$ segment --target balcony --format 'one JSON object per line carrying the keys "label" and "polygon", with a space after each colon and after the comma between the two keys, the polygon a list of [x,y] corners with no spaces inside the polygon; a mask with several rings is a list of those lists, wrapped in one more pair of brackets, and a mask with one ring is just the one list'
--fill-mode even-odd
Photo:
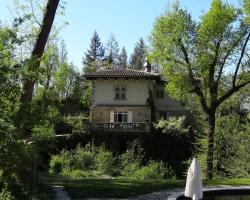
{"label": "balcony", "polygon": [[114,132],[121,133],[146,133],[150,132],[150,123],[144,122],[125,123],[105,123],[93,122],[89,122],[88,124],[88,128],[91,132],[102,133],[116,133]]}

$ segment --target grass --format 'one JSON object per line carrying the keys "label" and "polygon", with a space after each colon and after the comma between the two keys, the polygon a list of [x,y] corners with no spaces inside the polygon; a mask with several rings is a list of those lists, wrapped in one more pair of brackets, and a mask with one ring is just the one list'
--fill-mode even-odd
{"label": "grass", "polygon": [[[96,198],[100,197],[113,198],[124,198],[144,194],[162,190],[171,189],[171,188],[180,187],[184,188],[185,184],[185,180],[174,180],[170,179],[152,180],[146,181],[130,179],[112,179],[90,178],[68,178],[60,176],[53,175],[42,173],[39,179],[39,183],[43,185],[48,187],[54,185],[60,185],[64,186],[69,195],[72,199],[85,198],[89,197]],[[203,185],[214,185],[212,186],[221,185],[230,185],[234,186],[245,185],[250,185],[250,179],[216,179],[212,180],[207,180],[203,181]]]}
{"label": "grass", "polygon": [[39,188],[37,194],[39,198],[37,199],[44,200],[54,200],[56,195],[54,190],[52,189],[51,185],[50,185],[46,183],[40,183],[39,182],[38,187]]}

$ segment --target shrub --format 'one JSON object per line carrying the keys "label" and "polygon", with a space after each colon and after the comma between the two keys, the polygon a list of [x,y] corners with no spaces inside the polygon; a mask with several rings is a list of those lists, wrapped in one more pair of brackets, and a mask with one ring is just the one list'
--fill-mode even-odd
{"label": "shrub", "polygon": [[2,191],[1,191],[0,195],[0,199],[8,200],[11,199],[29,199],[29,197],[26,190],[25,190],[24,186],[20,181],[15,174],[11,174],[7,175],[6,173],[4,176],[1,170],[0,177],[0,187]]}
{"label": "shrub", "polygon": [[9,192],[6,184],[2,189],[2,191],[0,193],[0,199],[3,200],[14,200],[14,197],[12,195],[10,191]]}
{"label": "shrub", "polygon": [[92,153],[88,147],[82,148],[81,146],[77,146],[76,150],[74,152],[73,161],[74,159],[73,164],[75,169],[88,170],[94,169],[95,167],[95,157],[94,153]]}
{"label": "shrub", "polygon": [[139,164],[135,162],[136,163],[131,163],[124,166],[121,170],[121,174],[123,177],[130,178],[136,178],[135,176],[135,172],[139,170],[140,168]]}
{"label": "shrub", "polygon": [[112,153],[109,151],[105,151],[107,150],[103,149],[99,151],[96,156],[97,169],[104,174],[109,175],[113,175],[115,170],[114,169],[114,159]]}
{"label": "shrub", "polygon": [[152,160],[145,166],[144,166],[135,172],[135,177],[139,179],[145,180],[154,179],[158,179],[169,178],[173,177],[173,171],[169,168],[167,168],[165,164],[161,161],[160,162],[152,161]]}
{"label": "shrub", "polygon": [[72,161],[72,156],[69,151],[66,151],[64,150],[60,152],[61,153],[57,155],[53,155],[50,161],[50,170],[49,168],[50,173],[54,173],[57,174],[61,173],[64,169],[66,169],[70,168]]}

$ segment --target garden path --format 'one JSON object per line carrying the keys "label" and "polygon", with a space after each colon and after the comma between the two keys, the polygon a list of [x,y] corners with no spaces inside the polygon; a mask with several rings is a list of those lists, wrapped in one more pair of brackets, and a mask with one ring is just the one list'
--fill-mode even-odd
{"label": "garden path", "polygon": [[67,193],[64,189],[63,186],[53,186],[53,189],[56,193],[56,200],[71,200]]}

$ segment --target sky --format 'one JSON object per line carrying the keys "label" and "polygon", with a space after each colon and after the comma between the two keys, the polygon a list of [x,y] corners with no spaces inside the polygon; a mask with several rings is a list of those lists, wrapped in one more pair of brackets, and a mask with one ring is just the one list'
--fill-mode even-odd
{"label": "sky", "polygon": [[[91,38],[95,30],[97,31],[103,44],[105,45],[111,33],[113,33],[117,40],[120,48],[125,47],[129,57],[136,43],[141,37],[148,43],[148,39],[154,23],[157,17],[165,11],[173,1],[169,0],[66,0],[65,16],[60,18],[69,24],[60,31],[60,37],[65,41],[68,52],[69,60],[73,62],[77,67],[78,69],[82,69],[82,58],[84,54],[89,47]],[[208,10],[212,0],[180,0],[181,6],[187,9],[192,15],[194,19],[198,20],[200,15]],[[4,22],[11,20],[9,8],[11,0],[0,0],[0,21]],[[238,4],[238,0],[228,0],[229,3]]]}

